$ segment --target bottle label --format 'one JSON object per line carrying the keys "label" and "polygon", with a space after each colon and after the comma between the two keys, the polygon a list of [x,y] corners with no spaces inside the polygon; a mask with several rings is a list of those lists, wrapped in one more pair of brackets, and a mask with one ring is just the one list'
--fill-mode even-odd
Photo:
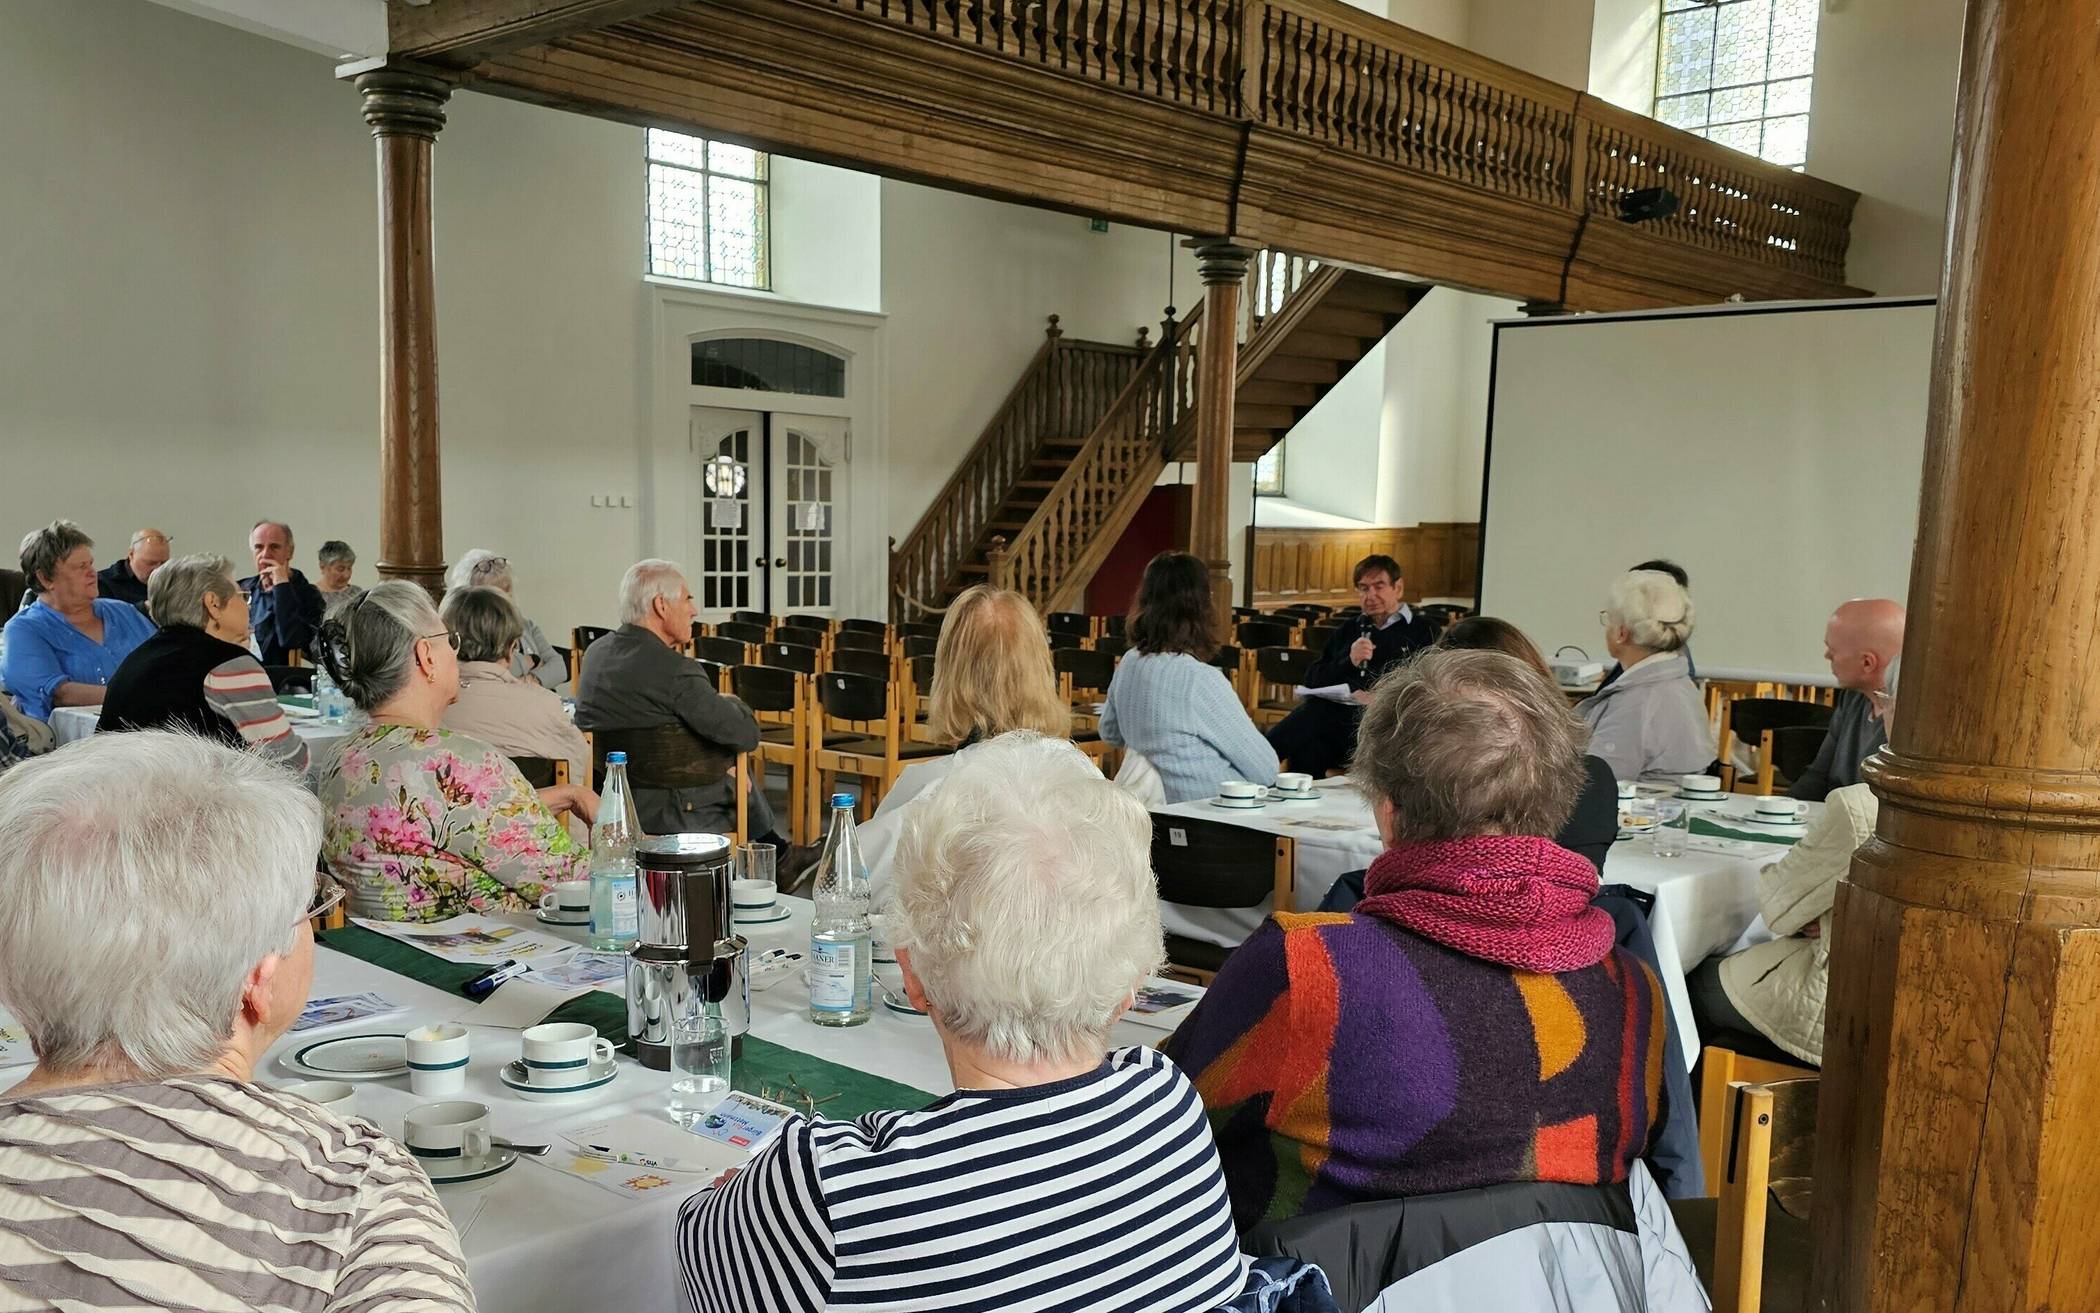
{"label": "bottle label", "polygon": [[812,959],[808,974],[813,1010],[851,1012],[856,1006],[856,976],[855,945],[850,942],[842,943],[817,941],[812,943]]}
{"label": "bottle label", "polygon": [[625,937],[638,935],[638,901],[636,883],[632,879],[615,881],[612,888],[611,909],[612,933]]}

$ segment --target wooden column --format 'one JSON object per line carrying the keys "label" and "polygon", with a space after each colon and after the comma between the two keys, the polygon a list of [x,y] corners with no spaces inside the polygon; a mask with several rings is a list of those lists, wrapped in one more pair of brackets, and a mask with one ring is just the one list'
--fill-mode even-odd
{"label": "wooden column", "polygon": [[1907,642],[1892,746],[1867,772],[1882,801],[1876,838],[1860,850],[1838,898],[1818,1131],[1813,1308],[1831,1310],[2032,1310],[2100,1307],[2100,1129],[2100,757],[2100,533],[2100,246],[2092,232],[2100,181],[2100,0],[1970,0],[1956,139],[1950,262],[1940,309]]}
{"label": "wooden column", "polygon": [[1194,239],[1187,243],[1197,254],[1205,295],[1197,355],[1195,438],[1196,482],[1193,489],[1189,551],[1206,562],[1211,571],[1213,594],[1221,617],[1229,617],[1232,606],[1228,523],[1237,367],[1237,328],[1240,293],[1253,249],[1221,239]]}
{"label": "wooden column", "polygon": [[382,362],[381,496],[378,568],[382,577],[414,580],[436,594],[442,592],[445,567],[442,534],[432,200],[432,153],[451,87],[440,79],[397,69],[359,75],[354,82],[377,148],[382,298]]}

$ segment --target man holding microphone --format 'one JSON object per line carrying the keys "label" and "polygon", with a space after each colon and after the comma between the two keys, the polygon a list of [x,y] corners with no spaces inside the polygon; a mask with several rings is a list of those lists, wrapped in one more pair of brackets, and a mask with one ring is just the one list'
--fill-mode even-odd
{"label": "man holding microphone", "polygon": [[1311,691],[1287,718],[1269,730],[1268,738],[1287,768],[1320,777],[1329,770],[1346,765],[1353,755],[1361,706],[1371,685],[1389,669],[1435,643],[1437,634],[1429,620],[1415,614],[1403,600],[1404,578],[1401,566],[1390,556],[1374,553],[1355,564],[1354,580],[1362,613],[1354,628],[1339,631],[1307,672],[1305,686]]}

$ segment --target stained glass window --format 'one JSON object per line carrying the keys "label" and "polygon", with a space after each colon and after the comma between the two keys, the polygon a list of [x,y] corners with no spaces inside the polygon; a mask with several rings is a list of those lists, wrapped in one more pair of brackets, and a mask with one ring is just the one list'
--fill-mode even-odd
{"label": "stained glass window", "polygon": [[1797,171],[1805,162],[1820,0],[1662,0],[1654,117],[1662,121]]}
{"label": "stained glass window", "polygon": [[1283,465],[1283,446],[1279,443],[1256,460],[1254,471],[1254,491],[1257,496],[1284,496]]}
{"label": "stained glass window", "polygon": [[770,286],[768,215],[768,156],[757,150],[651,128],[647,133],[649,273],[761,290]]}

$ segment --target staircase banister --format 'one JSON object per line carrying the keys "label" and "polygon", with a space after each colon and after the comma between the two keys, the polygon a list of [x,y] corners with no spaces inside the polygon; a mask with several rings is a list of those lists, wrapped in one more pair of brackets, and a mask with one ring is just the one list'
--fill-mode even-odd
{"label": "staircase banister", "polygon": [[1247,383],[1287,337],[1318,309],[1326,294],[1348,274],[1341,266],[1322,264],[1286,298],[1282,305],[1263,319],[1253,335],[1239,346],[1236,386]]}

